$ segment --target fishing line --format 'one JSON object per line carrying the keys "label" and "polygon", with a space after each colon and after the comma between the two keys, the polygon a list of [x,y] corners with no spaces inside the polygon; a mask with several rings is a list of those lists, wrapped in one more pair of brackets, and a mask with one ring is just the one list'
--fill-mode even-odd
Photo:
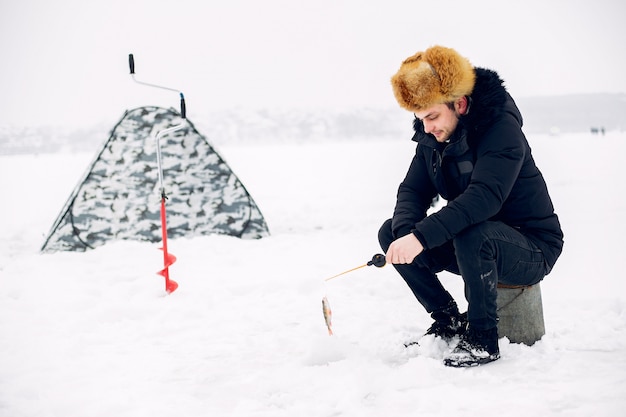
{"label": "fishing line", "polygon": [[[340,273],[325,279],[324,282],[326,288],[326,283],[330,280],[365,267],[373,265],[380,268],[386,265],[386,260],[384,254],[375,254],[370,261],[364,264]],[[332,311],[330,307],[330,304],[326,295],[324,295],[322,299],[322,309],[325,322],[329,335],[331,336],[333,335],[332,326]]]}

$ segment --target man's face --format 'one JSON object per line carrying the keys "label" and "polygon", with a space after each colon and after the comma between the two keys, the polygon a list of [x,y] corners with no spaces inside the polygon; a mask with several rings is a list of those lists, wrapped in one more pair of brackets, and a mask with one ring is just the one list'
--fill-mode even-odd
{"label": "man's face", "polygon": [[425,132],[433,135],[438,142],[442,143],[448,140],[458,125],[459,115],[456,110],[451,109],[447,104],[438,104],[419,112],[414,112],[415,116],[423,122]]}

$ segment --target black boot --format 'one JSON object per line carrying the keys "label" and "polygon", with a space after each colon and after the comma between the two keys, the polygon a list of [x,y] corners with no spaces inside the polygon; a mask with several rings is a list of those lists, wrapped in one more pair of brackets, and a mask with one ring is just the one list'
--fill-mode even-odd
{"label": "black boot", "polygon": [[436,337],[440,337],[445,340],[449,341],[456,336],[460,336],[465,333],[467,325],[467,313],[460,314],[457,307],[456,303],[452,302],[446,308],[432,313],[431,316],[435,321],[427,331],[424,336],[433,335]]}
{"label": "black boot", "polygon": [[444,359],[445,366],[460,367],[468,367],[488,363],[496,360],[500,358],[497,327],[486,330],[478,330],[471,327],[471,324],[466,333],[462,336],[460,341],[453,351]]}

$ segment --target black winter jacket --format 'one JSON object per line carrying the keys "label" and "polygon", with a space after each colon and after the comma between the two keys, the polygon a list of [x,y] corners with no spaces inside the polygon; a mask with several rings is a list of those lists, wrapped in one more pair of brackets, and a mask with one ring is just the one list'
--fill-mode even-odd
{"label": "black winter jacket", "polygon": [[[397,238],[412,232],[427,250],[444,244],[468,227],[488,220],[501,221],[519,230],[536,244],[543,252],[546,262],[546,272],[550,271],[562,251],[563,234],[543,177],[536,166],[528,143],[522,131],[522,116],[496,72],[476,67],[476,84],[471,96],[469,112],[461,117],[449,143],[438,143],[432,135],[424,133],[423,123],[415,118],[413,140],[418,143],[415,155],[405,178],[399,186],[392,224],[393,234]],[[437,212],[427,216],[427,211],[437,194],[447,200],[447,205]]]}

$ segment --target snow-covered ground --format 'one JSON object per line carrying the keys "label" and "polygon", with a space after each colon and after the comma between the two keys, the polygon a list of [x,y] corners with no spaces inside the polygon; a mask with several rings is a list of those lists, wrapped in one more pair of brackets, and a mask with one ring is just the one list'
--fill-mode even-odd
{"label": "snow-covered ground", "polygon": [[[163,267],[158,245],[119,241],[85,253],[38,254],[43,238],[94,154],[76,153],[0,156],[0,392],[0,417],[318,416],[622,416],[626,405],[626,288],[622,237],[626,235],[623,163],[626,150],[626,134],[609,132],[602,137],[583,133],[558,136],[538,135],[529,137],[537,161],[546,178],[566,235],[565,252],[542,286],[547,335],[532,347],[500,341],[502,360],[478,368],[450,370],[441,363],[447,346],[433,342],[405,349],[401,342],[424,332],[431,322],[392,267],[366,267],[326,283],[327,277],[367,262],[378,250],[377,228],[392,212],[396,189],[415,149],[408,130],[406,139],[301,143],[264,143],[223,146],[218,150],[247,187],[266,217],[272,236],[255,242],[220,236],[171,240],[168,249],[179,258],[169,272],[180,288],[166,296],[163,279],[155,273]],[[320,301],[326,294],[333,310],[333,337],[327,334]],[[461,303],[465,305],[460,277],[442,274],[442,279]]]}

